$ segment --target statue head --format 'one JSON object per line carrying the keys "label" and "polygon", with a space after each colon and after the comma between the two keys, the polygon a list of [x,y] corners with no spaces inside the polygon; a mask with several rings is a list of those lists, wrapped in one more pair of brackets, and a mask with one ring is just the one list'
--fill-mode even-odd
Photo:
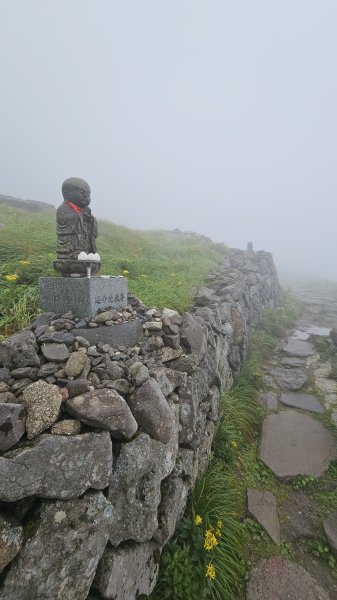
{"label": "statue head", "polygon": [[84,208],[89,206],[91,200],[90,195],[91,192],[89,184],[84,180],[80,178],[72,177],[65,180],[62,185],[62,194],[65,202],[71,202],[76,205],[80,208]]}

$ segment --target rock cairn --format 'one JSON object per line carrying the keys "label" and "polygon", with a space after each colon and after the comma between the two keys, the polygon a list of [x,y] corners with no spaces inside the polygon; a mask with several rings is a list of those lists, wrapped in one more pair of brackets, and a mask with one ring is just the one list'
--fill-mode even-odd
{"label": "rock cairn", "polygon": [[[280,290],[271,256],[265,252],[251,253],[233,251],[196,293],[194,309],[182,315],[173,310],[146,307],[137,297],[130,296],[128,307],[120,311],[105,308],[91,320],[76,319],[70,314],[41,314],[29,327],[0,343],[0,568],[2,572],[1,600],[59,597],[80,600],[93,593],[96,598],[134,599],[139,594],[149,594],[156,582],[160,552],[172,535],[184,511],[188,494],[207,467],[218,413],[220,393],[231,386],[246,355],[250,327],[258,322],[262,309],[279,303]],[[90,343],[78,330],[107,330],[138,318],[143,333],[134,347],[114,346],[104,342]]]}

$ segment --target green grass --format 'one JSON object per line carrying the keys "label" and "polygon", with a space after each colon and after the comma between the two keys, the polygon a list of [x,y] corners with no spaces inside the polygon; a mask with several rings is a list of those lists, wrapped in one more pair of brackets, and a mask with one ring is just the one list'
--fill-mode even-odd
{"label": "green grass", "polygon": [[[102,259],[102,274],[127,275],[128,279],[129,291],[140,297],[145,304],[161,308],[165,306],[182,311],[190,307],[193,297],[193,288],[201,284],[207,275],[222,259],[229,252],[224,245],[182,234],[165,231],[138,231],[119,226],[106,221],[99,221],[98,251]],[[0,250],[2,259],[0,269],[0,336],[8,335],[27,324],[38,309],[38,299],[37,282],[40,276],[56,276],[52,265],[56,248],[55,215],[43,212],[32,214],[24,210],[0,205],[0,220],[5,226],[1,229]],[[14,282],[7,282],[5,277],[12,274],[18,277]],[[29,264],[21,264],[20,261],[29,261]]]}
{"label": "green grass", "polygon": [[279,308],[267,310],[265,311],[261,320],[260,327],[274,336],[278,337],[282,337],[284,333],[296,320],[302,313],[302,304],[292,296],[288,291],[284,291],[282,304]]}

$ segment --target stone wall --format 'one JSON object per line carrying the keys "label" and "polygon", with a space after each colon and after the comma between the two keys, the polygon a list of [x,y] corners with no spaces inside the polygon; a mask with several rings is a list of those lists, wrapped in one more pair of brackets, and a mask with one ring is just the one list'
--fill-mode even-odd
{"label": "stone wall", "polygon": [[[181,315],[169,309],[159,310],[147,307],[130,295],[128,308],[122,311],[103,310],[91,321],[74,319],[72,315],[40,315],[30,327],[0,343],[0,559],[1,583],[0,600],[27,600],[104,598],[118,600],[131,600],[151,592],[156,581],[161,550],[173,534],[196,480],[206,470],[218,414],[220,393],[231,387],[246,355],[250,328],[258,323],[263,308],[278,305],[281,292],[270,253],[233,250],[196,293],[193,311]],[[83,336],[83,329],[106,332],[124,321],[139,321],[144,334],[133,347],[114,347],[106,342],[93,345]]]}

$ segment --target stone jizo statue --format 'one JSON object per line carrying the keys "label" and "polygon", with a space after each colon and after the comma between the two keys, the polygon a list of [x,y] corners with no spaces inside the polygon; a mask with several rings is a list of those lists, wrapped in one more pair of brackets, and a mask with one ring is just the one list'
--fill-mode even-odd
{"label": "stone jizo statue", "polygon": [[[78,256],[82,253],[91,254],[96,254],[97,222],[89,207],[91,199],[90,194],[91,190],[87,182],[79,178],[68,178],[63,183],[62,188],[62,192],[64,200],[57,210],[57,260],[54,261],[54,268],[58,271],[67,276],[85,276],[87,273],[87,264],[82,260],[78,260]],[[99,270],[101,263],[96,261],[91,264],[91,271],[93,274]]]}

